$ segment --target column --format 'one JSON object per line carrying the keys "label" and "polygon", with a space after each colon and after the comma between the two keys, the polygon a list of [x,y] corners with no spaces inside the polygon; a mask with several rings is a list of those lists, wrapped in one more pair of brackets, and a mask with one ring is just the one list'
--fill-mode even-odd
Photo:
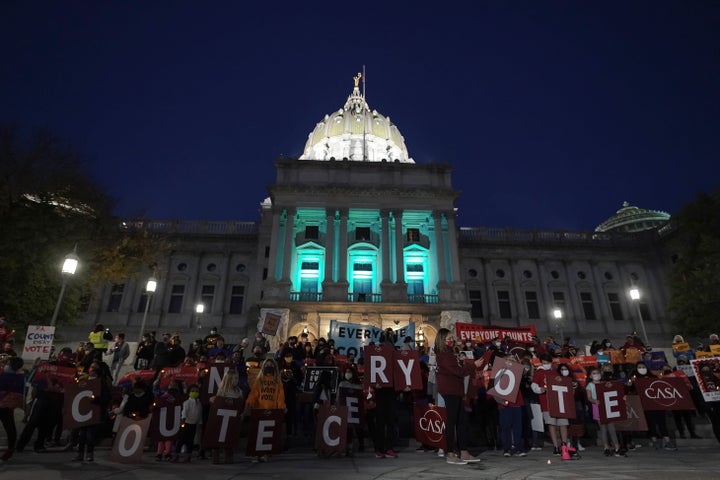
{"label": "column", "polygon": [[445,212],[448,224],[448,243],[450,255],[449,254],[449,259],[451,267],[451,273],[452,277],[447,281],[456,282],[460,281],[459,262],[457,251],[458,246],[455,219],[455,213],[453,209]]}
{"label": "column", "polygon": [[608,326],[608,322],[612,320],[612,315],[609,306],[607,296],[602,284],[603,282],[600,270],[600,265],[596,262],[591,261],[590,266],[592,274],[593,282],[595,286],[595,293],[596,299],[595,303],[601,320],[603,323],[603,329],[604,333],[609,333]]}
{"label": "column", "polygon": [[337,280],[332,277],[333,267],[336,260],[335,249],[335,232],[334,228],[335,216],[335,209],[328,208],[326,211],[326,224],[325,247],[325,263],[324,282],[330,283]]}
{"label": "column", "polygon": [[[574,334],[576,335],[580,330],[580,319],[584,320],[584,311],[580,302],[579,295],[575,285],[575,279],[571,275],[570,267],[565,260],[563,264],[567,281],[568,293],[570,297],[569,302],[571,304],[573,312],[575,313],[573,317],[575,327]],[[570,325],[566,322],[565,325],[564,333],[567,337],[568,335]],[[568,312],[564,312],[565,318],[569,318]]]}
{"label": "column", "polygon": [[393,210],[393,214],[395,221],[395,252],[396,266],[395,264],[396,274],[395,283],[398,284],[405,283],[404,274],[404,242],[402,232],[402,210]]}
{"label": "column", "polygon": [[[282,280],[285,281],[290,281],[290,272],[292,260],[292,254],[294,247],[294,233],[296,208],[289,209],[286,221],[284,253],[283,257]],[[299,286],[295,287],[299,289]]]}
{"label": "column", "polygon": [[346,284],[348,283],[347,276],[347,258],[348,238],[347,233],[348,211],[347,207],[340,210],[340,234],[339,257],[338,259],[339,263],[339,274],[338,282]]}
{"label": "column", "polygon": [[541,310],[541,318],[546,319],[546,328],[548,332],[553,332],[553,322],[551,310],[554,305],[554,300],[549,289],[545,266],[545,264],[536,261],[536,264],[538,275],[541,297],[542,301],[539,306]]}
{"label": "column", "polygon": [[272,227],[270,239],[270,249],[268,261],[268,269],[269,277],[273,280],[280,280],[280,271],[278,270],[278,244],[280,236],[280,222],[283,209],[277,206],[272,206],[272,213],[273,217],[272,222]]}
{"label": "column", "polygon": [[[526,309],[524,292],[520,284],[520,278],[521,274],[518,260],[509,259],[508,262],[510,266],[511,283],[513,287],[513,293],[515,297],[516,309],[517,313],[516,317],[518,327],[521,323],[522,313],[526,313]],[[526,316],[524,320],[528,320]]]}
{"label": "column", "polygon": [[388,283],[390,280],[389,273],[390,275],[390,256],[391,248],[389,226],[389,220],[390,210],[386,209],[382,209],[381,212],[381,243],[382,247],[381,251],[382,257],[382,276],[381,283]]}
{"label": "column", "polygon": [[447,282],[447,273],[445,260],[446,258],[446,254],[445,247],[442,236],[442,225],[441,221],[442,217],[442,212],[433,210],[432,215],[435,232],[435,243],[437,258],[438,278],[438,282]]}
{"label": "column", "polygon": [[492,324],[498,317],[497,302],[497,298],[493,284],[493,279],[491,269],[491,264],[487,259],[483,258],[482,261],[486,290],[485,301],[488,324]]}

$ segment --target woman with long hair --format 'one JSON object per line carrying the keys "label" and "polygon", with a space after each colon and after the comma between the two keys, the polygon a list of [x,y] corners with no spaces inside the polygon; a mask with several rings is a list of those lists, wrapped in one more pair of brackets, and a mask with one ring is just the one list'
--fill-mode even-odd
{"label": "woman with long hair", "polygon": [[463,399],[465,395],[465,377],[474,374],[476,368],[481,367],[485,361],[481,358],[473,361],[460,360],[454,349],[456,338],[447,328],[441,328],[436,336],[434,347],[437,365],[436,378],[438,393],[444,399],[447,417],[445,430],[446,446],[446,462],[452,464],[463,464],[480,461],[480,459],[471,455],[467,449],[468,440],[465,434],[465,429],[458,427],[468,422],[467,414],[463,406]]}

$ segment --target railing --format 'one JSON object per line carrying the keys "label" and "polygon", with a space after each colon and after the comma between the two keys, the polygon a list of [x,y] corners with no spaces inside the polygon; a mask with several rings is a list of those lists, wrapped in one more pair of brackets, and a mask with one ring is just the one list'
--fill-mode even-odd
{"label": "railing", "polygon": [[201,221],[165,220],[142,220],[138,221],[124,221],[120,224],[124,229],[145,230],[149,232],[161,234],[198,234],[221,235],[252,235],[258,233],[258,226],[256,222],[220,221]]}
{"label": "railing", "polygon": [[435,304],[439,303],[439,295],[412,294],[408,294],[408,302],[411,303]]}
{"label": "railing", "polygon": [[297,302],[318,302],[322,301],[323,296],[322,292],[290,292],[290,301]]}
{"label": "railing", "polygon": [[359,302],[378,303],[382,302],[382,294],[374,293],[348,293],[348,302]]}
{"label": "railing", "polygon": [[658,233],[654,231],[631,233],[624,233],[569,231],[555,231],[527,230],[504,228],[480,227],[476,228],[460,227],[458,234],[459,243],[466,242],[536,244],[612,245],[636,246],[658,238]]}

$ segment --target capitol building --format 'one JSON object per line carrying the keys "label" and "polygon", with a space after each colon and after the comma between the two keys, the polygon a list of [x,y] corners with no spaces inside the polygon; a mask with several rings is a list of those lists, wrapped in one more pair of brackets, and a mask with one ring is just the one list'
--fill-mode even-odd
{"label": "capitol building", "polygon": [[[126,222],[127,229],[141,229],[167,239],[173,247],[155,271],[143,271],[121,283],[105,287],[94,299],[81,322],[85,326],[101,323],[136,339],[145,320],[145,330],[178,332],[186,343],[216,327],[232,344],[259,331],[269,313],[276,321],[275,343],[305,331],[311,338],[326,337],[331,320],[395,329],[414,323],[417,342],[432,342],[438,329],[460,322],[507,327],[535,325],[539,336],[569,336],[580,344],[607,337],[620,344],[628,333],[645,328],[651,343],[667,343],[673,334],[666,308],[670,293],[664,280],[673,260],[667,242],[673,233],[669,214],[625,204],[607,219],[599,219],[596,231],[529,230],[457,225],[455,203],[460,193],[453,188],[450,163],[414,163],[399,129],[390,119],[367,104],[357,78],[345,104],[323,117],[310,131],[302,156],[275,161],[276,177],[260,207],[259,219],[223,222],[146,220]],[[149,277],[157,279],[156,292],[145,292]],[[642,293],[639,300],[630,299],[629,292],[634,286]]]}

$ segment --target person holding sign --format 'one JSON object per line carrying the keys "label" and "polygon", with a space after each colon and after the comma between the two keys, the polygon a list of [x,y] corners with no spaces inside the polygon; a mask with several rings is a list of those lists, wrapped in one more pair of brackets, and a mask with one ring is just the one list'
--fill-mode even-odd
{"label": "person holding sign", "polygon": [[447,328],[441,328],[436,335],[434,347],[437,365],[436,378],[438,393],[444,398],[447,417],[445,428],[446,450],[446,462],[452,464],[464,464],[481,461],[480,459],[471,455],[467,449],[467,441],[463,428],[457,428],[469,422],[463,404],[463,398],[465,394],[465,377],[475,374],[475,369],[483,366],[484,362],[482,358],[475,360],[460,361],[454,350],[456,338]]}
{"label": "person holding sign", "polygon": [[548,429],[554,447],[553,454],[557,456],[561,455],[562,447],[568,445],[568,430],[569,420],[566,418],[557,418],[550,416],[548,405],[548,386],[550,377],[557,375],[552,369],[552,357],[546,353],[539,356],[541,363],[540,367],[535,373],[533,377],[532,389],[538,396],[543,414],[543,420]]}
{"label": "person holding sign", "polygon": [[[596,367],[591,369],[590,374],[591,381],[587,383],[586,390],[587,398],[591,405],[592,413],[592,417],[597,423],[599,427],[600,435],[602,441],[604,445],[604,455],[608,457],[612,455],[619,457],[627,455],[621,450],[614,423],[600,423],[600,415],[596,385],[602,382],[602,375],[600,369]],[[614,454],[610,447],[608,440],[608,435],[612,442],[614,449]]]}
{"label": "person holding sign", "polygon": [[[662,448],[657,442],[658,436],[662,436],[663,440],[662,446],[665,450],[674,451],[678,448],[672,444],[669,437],[669,433],[666,421],[666,412],[663,410],[645,410],[645,414],[651,439],[651,445],[656,449]],[[633,373],[627,382],[628,388],[635,388],[635,384],[638,379],[656,379],[658,377],[650,372],[645,362],[637,362]]]}

